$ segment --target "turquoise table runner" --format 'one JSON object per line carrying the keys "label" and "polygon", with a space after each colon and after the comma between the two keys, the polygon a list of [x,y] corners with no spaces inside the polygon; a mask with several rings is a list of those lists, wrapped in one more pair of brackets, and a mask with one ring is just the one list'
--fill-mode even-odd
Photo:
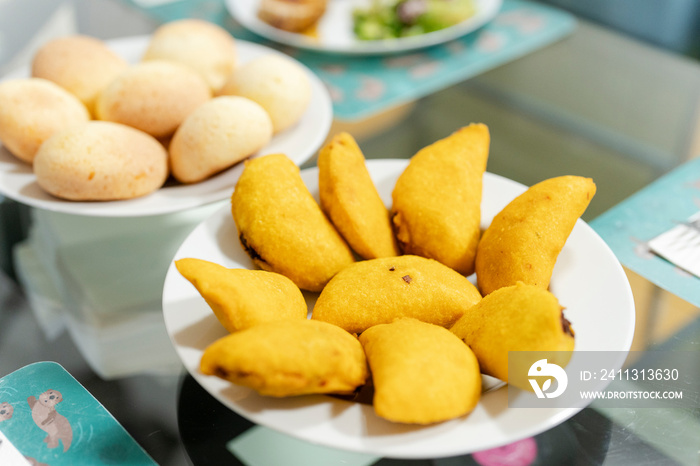
{"label": "turquoise table runner", "polygon": [[610,247],[623,265],[660,287],[695,305],[700,307],[700,279],[650,251],[648,241],[684,221],[700,210],[700,159],[694,159],[683,164],[593,220],[590,224]]}
{"label": "turquoise table runner", "polygon": [[[392,55],[359,57],[327,54],[290,48],[262,38],[236,24],[228,12],[222,0],[181,0],[149,7],[139,7],[150,16],[161,22],[191,17],[201,18],[226,27],[236,38],[265,44],[293,56],[313,70],[328,87],[333,101],[334,117],[341,120],[355,120],[365,118],[397,105],[422,97],[511,61],[545,46],[571,33],[577,22],[572,15],[548,6],[522,0],[505,0],[502,9],[494,20],[478,30],[450,42],[415,51]],[[138,0],[123,0],[133,6],[139,5]]]}

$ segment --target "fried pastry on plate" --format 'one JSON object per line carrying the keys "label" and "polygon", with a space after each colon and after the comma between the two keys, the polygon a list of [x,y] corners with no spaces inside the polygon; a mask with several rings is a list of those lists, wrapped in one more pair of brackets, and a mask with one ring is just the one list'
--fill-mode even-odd
{"label": "fried pastry on plate", "polygon": [[578,219],[585,211],[596,191],[596,186],[591,179],[578,176],[561,176],[546,180],[532,186],[508,204],[498,213],[484,233],[478,247],[475,261],[477,284],[483,296],[501,287],[515,285],[518,281],[539,286],[546,289],[549,285],[555,263]]}
{"label": "fried pastry on plate", "polygon": [[374,326],[362,333],[359,338],[365,351],[372,374],[375,393],[373,400],[374,409],[379,416],[395,422],[422,424],[440,422],[467,414],[475,408],[481,396],[481,375],[477,359],[469,347],[447,329],[413,319],[399,319],[391,323]]}
{"label": "fried pastry on plate", "polygon": [[263,322],[292,318],[305,319],[308,311],[306,302],[300,290],[292,281],[280,274],[260,270],[230,269],[216,263],[194,258],[183,258],[175,262],[178,271],[192,283],[210,307],[223,326],[230,332],[238,331]]}
{"label": "fried pastry on plate", "polygon": [[[522,371],[519,378],[509,377],[509,352],[527,352],[533,354],[546,351],[550,361],[563,367],[568,363],[575,344],[574,334],[571,324],[563,315],[563,309],[554,295],[548,291],[536,285],[528,285],[521,282],[512,286],[503,287],[484,297],[480,302],[470,309],[450,329],[473,350],[479,362],[482,372],[524,389],[530,389],[526,371]],[[537,356],[531,363],[539,359]]]}
{"label": "fried pastry on plate", "polygon": [[400,255],[390,221],[389,212],[380,197],[367,169],[364,156],[354,138],[345,131],[337,135],[320,151],[318,159],[320,200],[322,208],[353,250],[361,257],[365,259]]}
{"label": "fried pastry on plate", "polygon": [[488,159],[490,139],[488,128],[482,124],[471,124],[422,149],[410,159],[409,165],[399,177],[393,191],[392,220],[398,242],[404,253],[432,258],[466,275],[473,273],[475,256],[480,233],[482,182]]}
{"label": "fried pastry on plate", "polygon": [[466,311],[481,299],[479,292],[469,280],[454,270],[434,260],[416,256],[399,256],[360,261],[344,269],[331,279],[319,296],[312,311],[312,319],[324,321],[337,325],[353,333],[359,333],[372,326],[383,323],[389,323],[400,317],[410,317],[442,326],[450,326]]}
{"label": "fried pastry on plate", "polygon": [[298,167],[284,154],[271,154],[246,161],[244,170],[237,183],[231,199],[232,215],[238,229],[240,242],[254,263],[262,269],[283,274],[289,278],[301,289],[311,291],[320,291],[337,272],[355,261],[352,251],[322,211],[301,178]]}
{"label": "fried pastry on plate", "polygon": [[263,21],[277,28],[292,32],[301,32],[313,26],[321,17],[325,12],[328,0],[261,0],[258,16]]}
{"label": "fried pastry on plate", "polygon": [[220,377],[238,385],[249,387],[266,396],[282,397],[309,394],[349,394],[366,382],[368,371],[365,355],[361,345],[355,336],[334,325],[306,319],[294,319],[285,321],[267,322],[226,336],[216,341],[205,350],[200,365],[202,373]]}

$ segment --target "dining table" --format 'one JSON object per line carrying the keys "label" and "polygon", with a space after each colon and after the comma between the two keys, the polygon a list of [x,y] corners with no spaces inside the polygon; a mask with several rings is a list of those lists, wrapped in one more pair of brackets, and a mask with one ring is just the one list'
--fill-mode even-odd
{"label": "dining table", "polygon": [[[220,199],[202,198],[172,208],[137,211],[105,210],[93,204],[82,209],[33,199],[27,191],[6,189],[3,185],[13,174],[0,173],[0,405],[24,379],[42,377],[42,371],[71,379],[115,427],[119,440],[100,453],[106,464],[216,465],[438,465],[700,465],[700,278],[697,265],[681,259],[700,253],[700,180],[700,57],[657,44],[548,1],[502,0],[493,15],[472,30],[440,42],[397,51],[351,52],[293,45],[251,28],[233,14],[232,0],[0,0],[0,80],[26,74],[34,53],[47,40],[70,34],[86,34],[127,49],[143,42],[164,23],[189,18],[206,20],[228,30],[241,47],[262,47],[298,61],[313,75],[321,96],[307,122],[315,140],[297,162],[303,173],[315,174],[320,148],[342,131],[353,135],[377,178],[395,176],[419,150],[471,123],[484,123],[490,136],[485,192],[496,197],[513,185],[516,193],[547,179],[571,174],[593,179],[597,190],[577,225],[585,264],[571,286],[583,302],[592,303],[585,328],[595,334],[592,350],[608,351],[610,360],[623,353],[603,389],[623,393],[672,393],[671,399],[615,400],[594,399],[536,423],[538,408],[505,407],[522,428],[497,423],[471,438],[443,440],[454,423],[429,427],[436,440],[423,440],[421,428],[395,429],[383,436],[370,421],[357,427],[369,441],[346,441],[348,425],[317,428],[312,416],[350,418],[353,413],[312,411],[305,401],[273,409],[287,423],[281,428],[260,402],[245,403],[205,384],[182,347],[196,340],[196,335],[185,336],[173,314],[186,308],[177,301],[173,260],[229,215],[231,187]],[[660,243],[661,235],[681,226],[696,237],[684,252]],[[92,442],[109,442],[109,434],[94,436],[74,423],[72,453]],[[10,423],[29,411],[25,395],[10,421],[0,423],[0,430],[12,443]],[[76,455],[69,463],[51,462],[60,449],[46,449],[46,464],[98,464]],[[58,409],[68,417],[68,395]],[[579,316],[576,302],[561,303]],[[615,310],[626,313],[616,328]],[[581,380],[597,375],[580,370]],[[661,379],[643,374],[672,374]]]}

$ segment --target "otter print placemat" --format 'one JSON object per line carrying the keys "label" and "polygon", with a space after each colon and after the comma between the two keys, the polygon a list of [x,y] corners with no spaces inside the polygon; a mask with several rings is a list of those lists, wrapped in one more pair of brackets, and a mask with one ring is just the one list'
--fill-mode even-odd
{"label": "otter print placemat", "polygon": [[32,465],[56,466],[81,464],[102,465],[127,464],[132,465],[152,465],[156,464],[115,419],[93,396],[59,364],[51,362],[39,362],[24,367],[0,379],[0,430],[6,442],[0,443],[0,458],[4,448],[10,449],[8,442]]}

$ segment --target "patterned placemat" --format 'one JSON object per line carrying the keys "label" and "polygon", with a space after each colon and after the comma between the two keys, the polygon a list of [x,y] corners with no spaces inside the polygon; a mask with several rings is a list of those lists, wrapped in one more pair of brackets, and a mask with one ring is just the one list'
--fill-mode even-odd
{"label": "patterned placemat", "polygon": [[655,253],[650,247],[649,242],[658,236],[687,221],[700,210],[700,159],[692,159],[657,180],[593,220],[590,224],[611,248],[623,265],[660,287],[695,305],[700,306],[700,279],[677,265]]}
{"label": "patterned placemat", "polygon": [[18,452],[29,464],[54,466],[86,464],[93,465],[112,465],[155,466],[155,462],[136,442],[106,409],[69,373],[59,364],[52,362],[39,362],[26,366],[0,378],[0,433],[5,441],[0,441],[0,464],[12,464],[1,461]]}

